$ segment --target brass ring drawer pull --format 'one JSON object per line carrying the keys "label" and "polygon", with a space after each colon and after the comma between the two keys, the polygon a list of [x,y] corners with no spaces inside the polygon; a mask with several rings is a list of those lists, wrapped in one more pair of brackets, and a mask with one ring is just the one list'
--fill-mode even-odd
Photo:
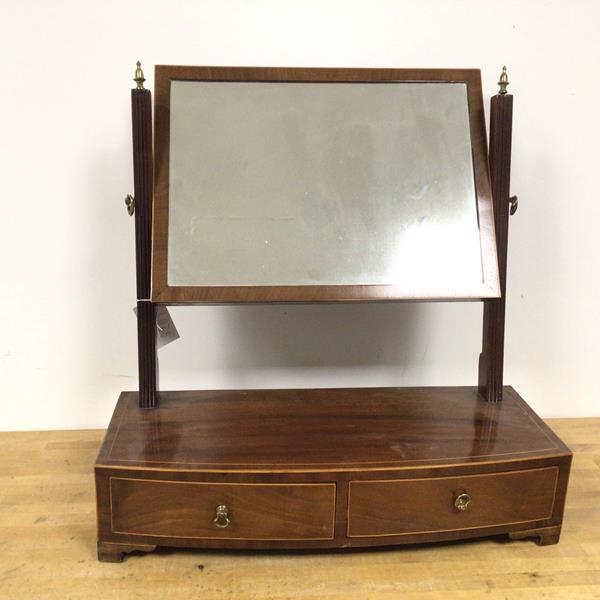
{"label": "brass ring drawer pull", "polygon": [[471,501],[471,498],[469,494],[465,492],[463,492],[456,496],[454,501],[454,505],[457,510],[462,511],[466,511]]}
{"label": "brass ring drawer pull", "polygon": [[227,506],[223,504],[216,507],[216,515],[213,521],[214,525],[219,528],[225,528],[229,526],[230,522],[229,514],[229,510]]}

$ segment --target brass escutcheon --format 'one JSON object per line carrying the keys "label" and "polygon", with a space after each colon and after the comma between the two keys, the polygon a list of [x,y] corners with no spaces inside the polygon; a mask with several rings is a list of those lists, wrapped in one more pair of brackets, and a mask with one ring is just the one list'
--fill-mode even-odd
{"label": "brass escutcheon", "polygon": [[213,521],[214,525],[219,528],[225,528],[229,526],[230,522],[229,514],[229,510],[227,506],[223,504],[216,507],[216,515]]}

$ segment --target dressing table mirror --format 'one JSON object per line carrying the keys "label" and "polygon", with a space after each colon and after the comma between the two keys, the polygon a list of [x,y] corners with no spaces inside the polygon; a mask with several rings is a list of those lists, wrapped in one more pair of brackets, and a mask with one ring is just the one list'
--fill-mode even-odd
{"label": "dressing table mirror", "polygon": [[[512,388],[503,385],[504,330],[508,220],[517,204],[509,195],[513,96],[504,70],[491,104],[489,150],[479,70],[471,69],[334,69],[156,66],[154,107],[139,63],[132,92],[134,196],[128,196],[128,211],[135,216],[139,391],[121,393],[96,464],[99,559],[116,562],[133,550],[151,551],[158,546],[203,548],[264,549],[334,548],[407,544],[506,534],[512,538],[531,537],[544,544],[558,542],[571,460],[570,451]],[[176,304],[334,303],[405,301],[483,301],[483,341],[477,385],[456,387],[166,391],[157,390],[156,316],[159,308]]]}

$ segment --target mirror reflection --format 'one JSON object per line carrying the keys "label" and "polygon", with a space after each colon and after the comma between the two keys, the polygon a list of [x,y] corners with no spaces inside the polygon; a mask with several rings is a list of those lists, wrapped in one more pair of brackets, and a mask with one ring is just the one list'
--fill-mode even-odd
{"label": "mirror reflection", "polygon": [[437,287],[475,286],[483,280],[466,87],[463,83],[296,83],[172,81],[171,88],[169,193],[168,282],[170,286],[230,286],[402,284],[416,296],[434,282]]}

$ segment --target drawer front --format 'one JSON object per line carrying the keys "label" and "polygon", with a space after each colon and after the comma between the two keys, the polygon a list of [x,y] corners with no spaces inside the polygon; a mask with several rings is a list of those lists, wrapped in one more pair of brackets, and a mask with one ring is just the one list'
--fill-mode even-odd
{"label": "drawer front", "polygon": [[334,531],[335,499],[335,483],[319,484],[229,484],[146,480],[112,477],[110,483],[112,532],[116,533],[176,538],[233,539],[332,539]]}
{"label": "drawer front", "polygon": [[552,515],[559,467],[544,468],[502,473],[425,479],[370,481],[351,481],[349,487],[348,537],[387,536],[477,528],[550,519]]}

